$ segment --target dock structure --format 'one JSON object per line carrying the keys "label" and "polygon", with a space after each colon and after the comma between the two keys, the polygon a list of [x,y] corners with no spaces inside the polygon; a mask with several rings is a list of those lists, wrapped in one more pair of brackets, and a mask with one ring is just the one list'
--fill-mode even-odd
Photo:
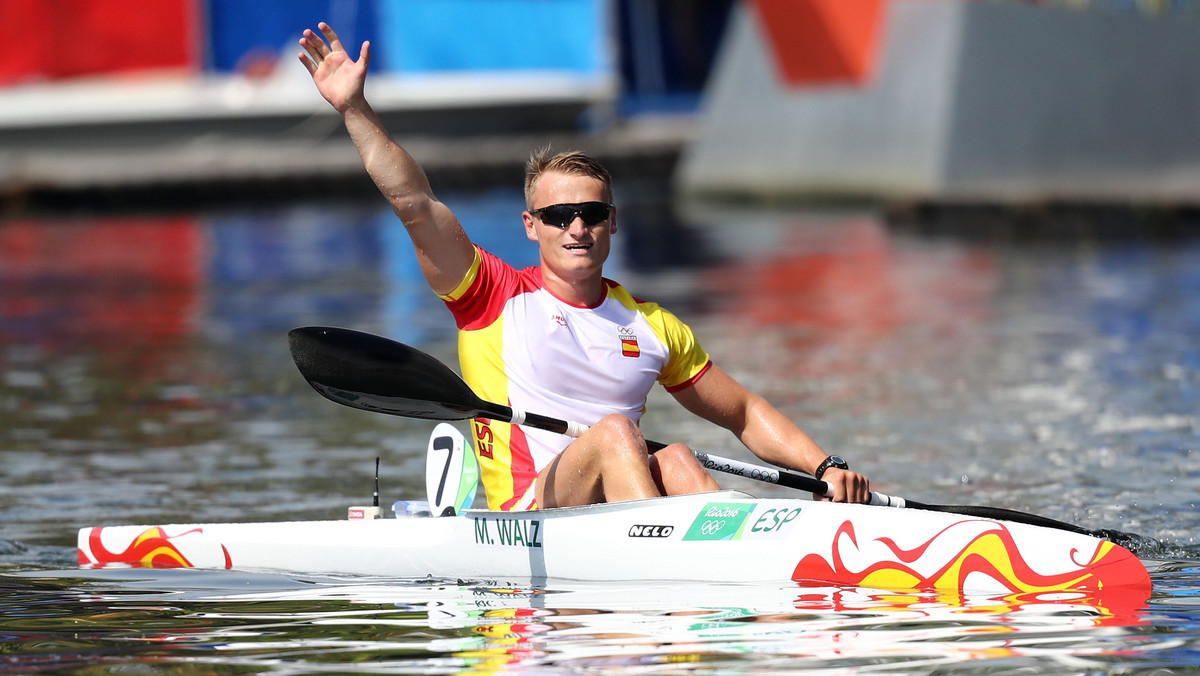
{"label": "dock structure", "polygon": [[[25,111],[43,107],[46,113],[8,124],[0,114],[0,198],[49,205],[58,200],[106,201],[244,199],[306,195],[371,194],[375,191],[337,114],[318,98],[284,108],[268,106],[220,110],[203,114],[132,117],[115,115],[62,120],[49,111],[56,108],[96,108],[116,91],[76,92],[60,88],[40,95],[22,94],[31,100]],[[670,175],[684,147],[693,140],[694,115],[676,113],[616,118],[611,113],[615,95],[609,90],[581,89],[548,91],[546,83],[498,92],[436,95],[409,88],[407,83],[392,80],[383,84],[376,108],[393,136],[418,160],[437,187],[519,185],[529,153],[539,147],[586,150],[604,162],[618,175]],[[256,85],[231,79],[196,86],[186,97],[229,96]],[[141,96],[156,97],[153,83],[145,83]],[[270,98],[269,87],[253,95]],[[126,86],[120,96],[137,95]]]}
{"label": "dock structure", "polygon": [[[47,86],[0,92],[0,102],[9,113],[0,112],[0,184],[7,193],[44,189],[71,190],[140,189],[195,183],[279,182],[363,177],[362,165],[338,117],[314,92],[229,77],[207,83],[150,82]],[[529,153],[536,146],[579,147],[612,158],[671,160],[690,136],[690,116],[671,116],[620,121],[588,120],[612,106],[611,88],[567,87],[555,81],[519,82],[499,91],[493,78],[486,89],[472,79],[457,77],[435,83],[383,78],[374,88],[372,101],[391,132],[430,172],[457,182],[520,169]]]}
{"label": "dock structure", "polygon": [[731,22],[720,60],[707,87],[695,139],[681,159],[676,185],[682,194],[776,200],[820,197],[1016,204],[1053,202],[1178,204],[1200,202],[1200,17],[1185,13],[1150,14],[1021,2],[940,2],[925,0],[757,0],[741,4]]}

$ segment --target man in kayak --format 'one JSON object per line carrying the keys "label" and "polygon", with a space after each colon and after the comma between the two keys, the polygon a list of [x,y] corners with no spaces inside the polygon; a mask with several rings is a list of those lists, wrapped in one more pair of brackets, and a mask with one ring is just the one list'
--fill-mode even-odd
{"label": "man in kayak", "polygon": [[304,30],[299,56],[323,97],[339,112],[369,174],[409,232],[426,282],[448,305],[459,328],[459,357],[464,379],[482,398],[592,425],[578,440],[486,419],[472,422],[489,508],[506,510],[576,505],[715,490],[720,487],[684,444],[673,444],[650,456],[638,425],[650,389],[660,381],[687,410],[730,430],[755,454],[768,462],[812,473],[832,485],[834,501],[864,502],[869,499],[869,481],[836,456],[827,456],[797,425],[713,364],[685,324],[655,304],[641,301],[601,273],[618,225],[609,172],[585,154],[536,152],[527,165],[523,219],[526,237],[538,244],[540,266],[518,271],[473,244],[450,209],[437,200],[421,167],[391,138],[363,94],[371,46],[364,42],[355,61],[329,26],[321,22],[319,32]]}

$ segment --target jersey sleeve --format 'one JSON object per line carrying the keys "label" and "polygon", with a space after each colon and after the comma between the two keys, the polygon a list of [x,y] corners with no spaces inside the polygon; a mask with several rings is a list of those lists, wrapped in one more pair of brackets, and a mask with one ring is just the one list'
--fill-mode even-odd
{"label": "jersey sleeve", "polygon": [[690,327],[668,311],[658,308],[654,315],[654,326],[669,347],[669,356],[667,363],[657,380],[670,392],[675,392],[690,386],[704,374],[711,366],[711,358],[699,343]]}

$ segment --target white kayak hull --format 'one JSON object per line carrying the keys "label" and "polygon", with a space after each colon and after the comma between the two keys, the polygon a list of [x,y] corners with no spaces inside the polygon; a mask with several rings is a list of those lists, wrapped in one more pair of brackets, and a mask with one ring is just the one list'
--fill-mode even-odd
{"label": "white kayak hull", "polygon": [[1013,594],[1098,593],[1123,588],[1136,594],[1149,593],[1151,582],[1144,566],[1130,551],[1098,538],[1049,528],[922,510],[839,504],[798,499],[765,499],[732,490],[703,494],[527,512],[469,510],[455,517],[409,517],[362,520],[92,527],[79,530],[79,562],[85,566],[195,567],[409,577],[614,581],[758,581],[805,580],[883,589],[936,589]]}

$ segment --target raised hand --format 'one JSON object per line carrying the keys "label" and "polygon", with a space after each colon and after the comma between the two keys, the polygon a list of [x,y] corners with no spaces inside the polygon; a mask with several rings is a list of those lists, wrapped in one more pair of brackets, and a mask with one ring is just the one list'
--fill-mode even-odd
{"label": "raised hand", "polygon": [[298,42],[306,50],[297,56],[309,72],[320,93],[340,114],[356,102],[364,100],[363,89],[370,56],[369,41],[362,44],[358,61],[352,60],[335,32],[328,24],[322,22],[317,25],[324,38],[307,28]]}

